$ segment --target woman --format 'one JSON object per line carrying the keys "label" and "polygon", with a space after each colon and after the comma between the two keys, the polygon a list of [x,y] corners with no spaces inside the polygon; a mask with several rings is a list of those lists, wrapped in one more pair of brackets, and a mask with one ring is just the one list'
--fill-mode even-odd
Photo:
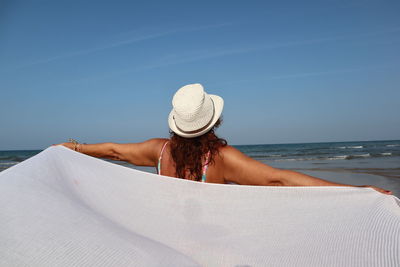
{"label": "woman", "polygon": [[[293,171],[274,168],[248,157],[235,148],[228,146],[226,140],[216,137],[215,130],[221,123],[220,117],[223,109],[223,99],[219,96],[207,94],[200,84],[190,84],[179,89],[175,94],[172,101],[173,107],[168,119],[170,130],[170,139],[151,139],[141,143],[122,144],[112,143],[89,144],[67,143],[60,144],[82,153],[97,157],[129,162],[129,163],[140,166],[156,166],[158,174],[211,183],[234,183],[244,185],[281,186],[353,186],[335,183]],[[373,186],[366,185],[361,187],[370,187],[383,194],[393,194],[389,191]]]}

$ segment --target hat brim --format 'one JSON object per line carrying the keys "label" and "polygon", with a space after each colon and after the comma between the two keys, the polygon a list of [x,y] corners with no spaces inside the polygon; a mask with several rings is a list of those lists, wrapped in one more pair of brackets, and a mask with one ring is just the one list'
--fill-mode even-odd
{"label": "hat brim", "polygon": [[168,121],[169,125],[169,128],[175,133],[182,137],[188,138],[192,138],[200,136],[204,134],[210,130],[215,124],[220,117],[223,109],[224,103],[224,101],[220,96],[214,95],[209,94],[209,95],[213,102],[214,106],[214,115],[211,121],[208,126],[204,129],[198,132],[194,133],[187,133],[183,132],[177,128],[173,117],[174,115],[174,111],[172,110],[169,115]]}

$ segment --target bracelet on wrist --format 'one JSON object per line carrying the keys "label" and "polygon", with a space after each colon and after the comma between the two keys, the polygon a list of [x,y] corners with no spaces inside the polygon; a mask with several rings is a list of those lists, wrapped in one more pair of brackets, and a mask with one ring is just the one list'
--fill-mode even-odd
{"label": "bracelet on wrist", "polygon": [[69,137],[69,142],[73,143],[74,145],[73,150],[76,151],[77,151],[80,144],[79,142],[74,139],[70,138]]}

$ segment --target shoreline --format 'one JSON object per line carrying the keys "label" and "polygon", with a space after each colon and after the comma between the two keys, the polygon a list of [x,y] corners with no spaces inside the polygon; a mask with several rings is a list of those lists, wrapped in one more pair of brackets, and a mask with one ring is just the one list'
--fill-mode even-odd
{"label": "shoreline", "polygon": [[350,172],[347,170],[342,170],[338,169],[333,171],[334,170],[315,170],[293,169],[293,170],[312,176],[322,179],[334,182],[343,184],[356,185],[371,185],[383,188],[384,189],[392,191],[394,196],[399,197],[400,195],[400,179],[388,177],[381,175],[369,173],[364,173]]}
{"label": "shoreline", "polygon": [[372,168],[340,168],[342,169],[336,168],[307,168],[301,169],[303,168],[299,168],[295,170],[300,172],[307,171],[326,172],[345,173],[364,174],[380,176],[387,178],[394,179],[399,179],[399,183],[400,181],[400,168],[390,168],[386,169]]}

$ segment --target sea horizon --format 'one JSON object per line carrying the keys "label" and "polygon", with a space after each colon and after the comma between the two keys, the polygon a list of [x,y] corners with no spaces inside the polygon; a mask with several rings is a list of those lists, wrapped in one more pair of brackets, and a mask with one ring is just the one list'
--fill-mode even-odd
{"label": "sea horizon", "polygon": [[330,143],[345,143],[364,142],[385,142],[400,141],[400,139],[391,139],[385,140],[387,139],[384,139],[380,140],[361,140],[343,141],[324,141],[318,142],[320,141],[312,142],[298,142],[280,143],[274,143],[256,144],[236,144],[231,146],[237,146],[256,145],[286,145],[305,144],[311,144]]}
{"label": "sea horizon", "polygon": [[[276,168],[292,170],[339,183],[358,185],[375,185],[392,191],[395,195],[400,196],[400,140],[373,140],[368,141],[346,141],[301,143],[232,145],[236,148],[249,157]],[[12,150],[0,151],[0,172],[16,165],[43,151],[44,150]],[[126,167],[152,173],[156,173],[155,168],[138,166],[133,165],[127,162],[104,159],[100,159]]]}
{"label": "sea horizon", "polygon": [[[238,144],[233,144],[227,143],[231,146],[237,147],[244,146],[251,146],[272,145],[293,145],[308,144],[312,144],[333,143],[344,143],[365,142],[390,142],[399,141],[400,143],[400,139],[383,139],[379,140],[362,140],[342,141],[325,141],[305,142],[298,142],[278,143],[258,143]],[[1,151],[42,151],[46,149],[47,147],[43,149],[8,149],[0,150]],[[128,142],[115,142],[118,143],[130,143]],[[49,147],[51,146],[50,144]]]}

